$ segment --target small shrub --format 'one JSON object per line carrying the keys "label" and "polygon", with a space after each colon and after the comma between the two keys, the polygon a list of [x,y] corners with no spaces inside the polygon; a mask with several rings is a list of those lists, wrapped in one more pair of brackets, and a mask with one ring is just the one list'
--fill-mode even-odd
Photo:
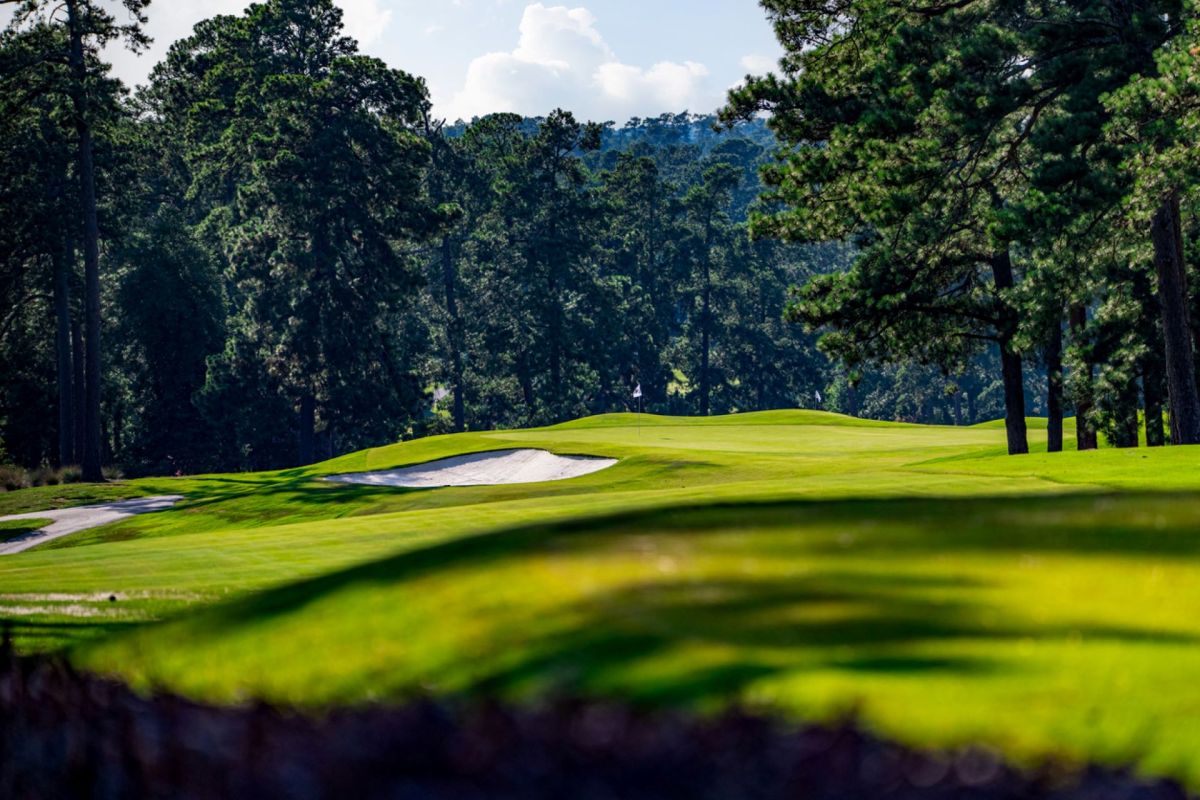
{"label": "small shrub", "polygon": [[59,472],[62,484],[77,483],[82,482],[82,472],[80,467],[76,465],[69,465],[61,468]]}
{"label": "small shrub", "polygon": [[62,481],[61,475],[60,471],[46,465],[44,465],[33,470],[28,473],[28,483],[32,486],[52,486],[59,485]]}
{"label": "small shrub", "polygon": [[12,491],[30,487],[29,476],[26,470],[16,465],[0,465],[0,486],[5,491]]}
{"label": "small shrub", "polygon": [[114,465],[102,468],[102,475],[107,480],[122,480],[125,476],[123,470],[118,466]]}

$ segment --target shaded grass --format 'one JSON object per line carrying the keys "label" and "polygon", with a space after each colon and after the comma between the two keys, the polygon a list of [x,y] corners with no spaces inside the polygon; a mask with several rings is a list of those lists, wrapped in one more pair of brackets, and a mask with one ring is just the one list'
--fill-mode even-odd
{"label": "shaded grass", "polygon": [[0,521],[0,543],[6,542],[42,528],[52,523],[52,519],[21,519],[17,520]]}
{"label": "shaded grass", "polygon": [[0,516],[34,512],[129,499],[146,495],[148,491],[137,483],[118,482],[102,484],[71,484],[35,487],[0,493]]}

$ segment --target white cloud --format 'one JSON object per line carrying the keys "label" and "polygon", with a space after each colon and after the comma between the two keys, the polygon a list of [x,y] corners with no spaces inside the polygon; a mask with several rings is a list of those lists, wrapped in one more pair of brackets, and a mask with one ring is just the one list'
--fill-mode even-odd
{"label": "white cloud", "polygon": [[768,56],[753,54],[741,57],[740,62],[741,66],[751,74],[760,75],[777,70],[778,66],[776,59]]}
{"label": "white cloud", "polygon": [[505,111],[533,115],[544,114],[561,105],[583,118],[620,120],[631,116],[686,110],[706,111],[720,104],[721,96],[708,82],[709,70],[702,64],[689,61],[682,63],[664,61],[645,68],[622,63],[598,31],[595,16],[585,8],[549,7],[539,2],[527,5],[520,22],[517,46],[510,52],[493,52],[475,58],[468,66],[463,86],[448,103],[438,106],[438,112],[452,119]]}
{"label": "white cloud", "polygon": [[[113,65],[114,74],[130,84],[144,83],[152,67],[164,57],[169,46],[177,40],[190,35],[195,24],[203,19],[220,14],[240,15],[254,0],[174,0],[174,2],[154,2],[147,12],[149,21],[145,31],[154,39],[147,52],[139,56],[132,53],[117,43],[110,44],[105,53]],[[345,33],[357,39],[364,49],[380,44],[392,17],[392,11],[385,8],[390,0],[335,0],[336,5],[342,8]],[[6,24],[10,16],[4,7],[0,7],[0,24]],[[128,18],[123,10],[116,8],[114,12],[120,22]]]}
{"label": "white cloud", "polygon": [[[211,0],[203,4],[181,2],[154,4],[146,11],[149,21],[145,31],[154,39],[147,53],[139,56],[132,53],[119,44],[110,44],[106,52],[113,65],[114,74],[130,84],[144,83],[151,68],[164,57],[169,46],[179,39],[189,36],[195,24],[206,17],[222,14],[240,14],[248,4],[250,0]],[[127,21],[122,9],[115,14],[121,22]]]}
{"label": "white cloud", "polygon": [[596,82],[606,96],[625,104],[645,110],[676,111],[691,107],[700,100],[700,86],[709,73],[703,64],[689,61],[682,64],[670,62],[661,62],[646,70],[614,62],[601,65],[595,72]]}
{"label": "white cloud", "polygon": [[336,4],[342,8],[344,13],[343,19],[346,34],[356,39],[362,47],[367,48],[379,41],[392,18],[392,11],[381,8],[381,0],[336,0]]}

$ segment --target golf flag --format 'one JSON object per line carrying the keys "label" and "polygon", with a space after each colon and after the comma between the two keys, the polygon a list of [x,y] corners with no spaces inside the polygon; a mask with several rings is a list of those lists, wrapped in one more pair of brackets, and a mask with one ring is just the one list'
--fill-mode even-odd
{"label": "golf flag", "polygon": [[639,382],[633,392],[633,398],[638,399],[644,396]]}
{"label": "golf flag", "polygon": [[818,404],[822,403],[823,401],[821,394],[818,389],[816,392],[815,390],[815,398]]}

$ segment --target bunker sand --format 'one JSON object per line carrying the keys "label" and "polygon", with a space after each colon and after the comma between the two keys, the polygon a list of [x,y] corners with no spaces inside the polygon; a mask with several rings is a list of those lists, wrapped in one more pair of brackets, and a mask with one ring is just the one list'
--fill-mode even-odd
{"label": "bunker sand", "polygon": [[536,483],[563,480],[584,476],[615,465],[618,459],[583,456],[564,456],[538,449],[516,449],[483,452],[445,458],[417,465],[381,471],[327,476],[326,480],[345,483],[413,488],[428,488]]}

